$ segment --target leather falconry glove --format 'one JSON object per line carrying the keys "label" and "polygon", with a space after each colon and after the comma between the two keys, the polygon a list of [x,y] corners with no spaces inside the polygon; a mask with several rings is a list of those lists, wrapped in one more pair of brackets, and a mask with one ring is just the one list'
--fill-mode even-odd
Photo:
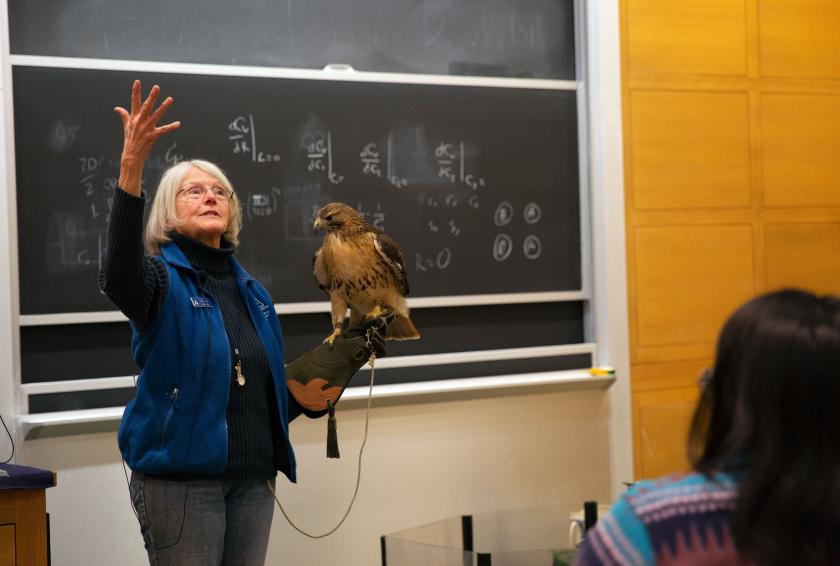
{"label": "leather falconry glove", "polygon": [[290,362],[286,366],[286,383],[289,391],[310,418],[320,417],[325,413],[329,414],[328,425],[327,458],[339,458],[334,411],[335,407],[353,375],[371,358],[371,353],[380,358],[385,355],[384,338],[388,324],[396,317],[395,313],[389,313],[384,315],[365,319],[359,324],[349,328],[336,338],[332,345],[322,344]]}

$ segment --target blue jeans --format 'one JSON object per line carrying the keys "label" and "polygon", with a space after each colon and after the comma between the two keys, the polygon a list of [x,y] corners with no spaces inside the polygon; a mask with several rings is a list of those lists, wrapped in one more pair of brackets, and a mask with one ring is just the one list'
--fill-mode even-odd
{"label": "blue jeans", "polygon": [[140,525],[151,566],[264,566],[274,506],[274,499],[264,480],[243,482],[210,480],[170,481],[157,479],[133,472],[130,481],[130,494]]}

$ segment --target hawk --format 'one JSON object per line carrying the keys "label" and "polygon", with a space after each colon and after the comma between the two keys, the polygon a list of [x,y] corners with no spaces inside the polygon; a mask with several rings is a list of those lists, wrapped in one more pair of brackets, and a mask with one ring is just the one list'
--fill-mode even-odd
{"label": "hawk", "polygon": [[396,312],[396,317],[388,326],[385,338],[395,340],[418,339],[420,334],[410,319],[405,297],[409,292],[409,288],[403,256],[396,242],[381,231],[368,224],[356,210],[345,204],[334,201],[320,209],[317,214],[314,225],[315,230],[326,229],[323,245],[316,250],[313,259],[313,273],[319,285],[330,297],[333,331],[324,341],[330,345],[342,331],[346,309],[350,308],[349,324],[354,327],[365,317],[379,316],[385,313]]}

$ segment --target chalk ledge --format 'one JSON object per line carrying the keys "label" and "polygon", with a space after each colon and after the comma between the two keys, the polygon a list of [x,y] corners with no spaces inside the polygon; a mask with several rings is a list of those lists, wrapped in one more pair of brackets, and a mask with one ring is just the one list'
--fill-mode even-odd
{"label": "chalk ledge", "polygon": [[[513,393],[529,393],[536,389],[555,390],[595,390],[608,388],[616,379],[615,375],[592,375],[589,370],[570,370],[507,375],[490,377],[470,378],[400,384],[374,385],[372,396],[383,405],[426,402],[453,399],[467,399],[472,397],[501,396]],[[19,415],[16,420],[18,433],[23,440],[74,434],[114,431],[123,413],[124,407],[105,408]],[[346,406],[354,406],[367,399],[369,392],[369,385],[347,388],[340,402]]]}

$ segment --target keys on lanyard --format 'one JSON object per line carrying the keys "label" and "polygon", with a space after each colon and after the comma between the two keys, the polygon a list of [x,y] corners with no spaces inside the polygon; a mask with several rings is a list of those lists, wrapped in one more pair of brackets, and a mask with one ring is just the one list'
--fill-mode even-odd
{"label": "keys on lanyard", "polygon": [[238,348],[234,348],[235,358],[236,356],[234,368],[236,375],[236,381],[239,386],[244,386],[246,382],[244,374],[242,372],[242,363],[239,352]]}

